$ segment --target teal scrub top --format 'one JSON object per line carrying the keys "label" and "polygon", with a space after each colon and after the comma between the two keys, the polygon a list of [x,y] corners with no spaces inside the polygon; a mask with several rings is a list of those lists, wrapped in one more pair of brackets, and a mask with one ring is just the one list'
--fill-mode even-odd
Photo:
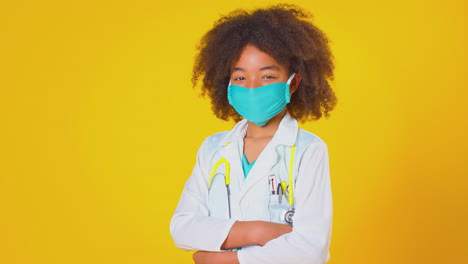
{"label": "teal scrub top", "polygon": [[253,162],[249,164],[247,159],[245,155],[246,154],[242,154],[242,164],[244,175],[244,179],[246,178],[251,169],[254,165],[256,161],[253,161]]}

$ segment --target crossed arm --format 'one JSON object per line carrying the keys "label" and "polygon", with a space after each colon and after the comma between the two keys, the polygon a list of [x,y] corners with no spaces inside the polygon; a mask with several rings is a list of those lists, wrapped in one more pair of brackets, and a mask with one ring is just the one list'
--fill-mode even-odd
{"label": "crossed arm", "polygon": [[[207,175],[201,169],[206,162],[198,160],[192,176],[187,181],[176,211],[171,221],[171,233],[177,246],[185,250],[205,250],[196,252],[193,256],[196,264],[215,263],[237,263],[241,261],[247,263],[271,263],[271,254],[275,252],[275,260],[279,263],[311,263],[322,264],[327,262],[329,258],[328,250],[331,235],[332,204],[328,160],[328,154],[326,145],[320,141],[315,144],[311,144],[304,152],[301,158],[302,164],[298,172],[295,195],[296,212],[294,216],[294,232],[290,226],[262,221],[238,221],[208,216],[209,212],[206,202],[207,193],[206,182]],[[219,250],[233,249],[243,247],[243,251],[227,251],[219,252]],[[259,247],[247,247],[251,245]]]}
{"label": "crossed arm", "polygon": [[[262,221],[236,221],[233,225],[226,239],[220,248],[224,250],[243,247],[251,245],[256,245],[263,246],[269,241],[282,235],[291,232],[292,228],[288,225]],[[212,263],[229,264],[235,264],[239,263],[236,251],[213,252],[207,251],[198,251],[194,253],[193,258],[196,264],[208,264]]]}

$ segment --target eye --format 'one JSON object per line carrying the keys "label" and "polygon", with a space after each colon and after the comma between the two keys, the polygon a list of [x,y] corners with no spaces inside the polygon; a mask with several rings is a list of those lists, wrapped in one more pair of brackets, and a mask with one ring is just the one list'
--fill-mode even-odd
{"label": "eye", "polygon": [[236,81],[244,80],[246,78],[239,76],[241,77],[237,77],[233,79]]}
{"label": "eye", "polygon": [[276,77],[272,75],[267,75],[263,77],[266,79],[276,79]]}

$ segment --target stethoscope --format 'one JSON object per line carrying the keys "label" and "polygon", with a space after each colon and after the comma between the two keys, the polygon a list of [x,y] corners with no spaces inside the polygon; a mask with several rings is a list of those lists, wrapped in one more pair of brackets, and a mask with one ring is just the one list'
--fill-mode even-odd
{"label": "stethoscope", "polygon": [[[287,189],[289,193],[288,202],[288,210],[283,213],[283,217],[286,223],[292,225],[293,221],[293,217],[295,212],[294,203],[294,198],[293,175],[293,166],[294,162],[295,150],[296,146],[294,144],[291,148],[290,160],[288,178],[289,183],[288,184]],[[230,194],[231,196],[230,189],[230,163],[223,157],[218,161],[216,162],[211,171],[210,176],[208,183],[208,190],[210,190],[217,169],[221,164],[225,164],[225,173],[224,177],[227,194],[229,218],[231,218],[231,209]],[[283,194],[279,194],[279,190],[286,189],[283,184],[282,186],[278,186],[278,193],[280,200]],[[226,145],[230,143],[229,141]]]}

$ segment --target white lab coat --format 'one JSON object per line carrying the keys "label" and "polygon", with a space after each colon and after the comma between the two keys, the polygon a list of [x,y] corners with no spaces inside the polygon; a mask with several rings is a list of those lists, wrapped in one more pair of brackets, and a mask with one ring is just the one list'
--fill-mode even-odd
{"label": "white lab coat", "polygon": [[[332,225],[332,202],[327,145],[319,137],[298,127],[297,121],[286,112],[275,135],[262,152],[245,180],[241,162],[241,156],[243,152],[243,141],[248,123],[245,119],[236,124],[232,130],[215,134],[206,138],[200,147],[192,174],[187,181],[178,205],[171,221],[170,230],[176,246],[185,250],[219,251],[235,221],[259,220],[283,223],[282,214],[288,207],[287,199],[283,198],[280,205],[277,195],[272,194],[270,181],[272,177],[276,177],[275,182],[288,181],[289,162],[291,147],[296,144],[293,173],[295,183],[294,188],[295,214],[293,218],[293,231],[270,241],[262,247],[258,246],[248,246],[238,251],[238,258],[241,264],[282,263],[293,263],[322,264],[330,260],[329,249]],[[224,165],[220,166],[209,190],[208,185],[211,168],[222,156],[230,162],[230,174],[231,204],[232,218],[229,220],[226,188],[224,182]]]}

